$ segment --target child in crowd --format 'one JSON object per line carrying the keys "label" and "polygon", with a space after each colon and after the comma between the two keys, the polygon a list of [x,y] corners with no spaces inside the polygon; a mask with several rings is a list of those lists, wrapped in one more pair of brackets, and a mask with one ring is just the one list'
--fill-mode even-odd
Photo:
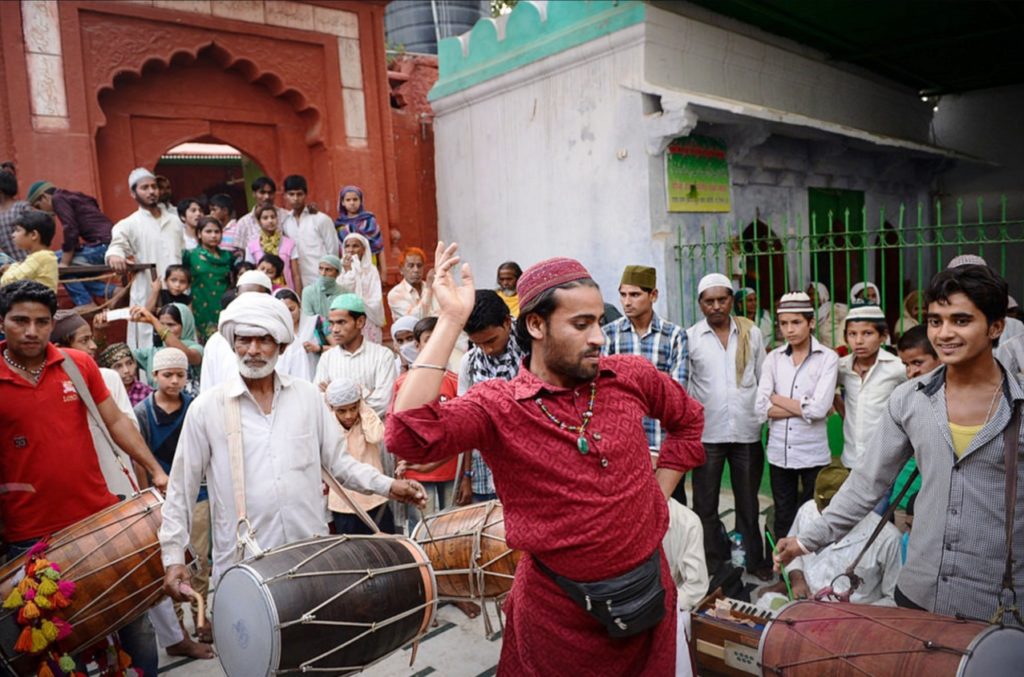
{"label": "child in crowd", "polygon": [[116,343],[109,346],[98,355],[97,362],[100,367],[111,369],[118,374],[127,392],[130,401],[133,407],[137,405],[153,392],[153,388],[139,378],[139,368],[130,348],[126,343]]}
{"label": "child in crowd", "polygon": [[274,282],[273,291],[280,289],[285,288],[276,281],[283,279],[283,275],[285,268],[285,263],[279,256],[272,254],[264,254],[257,264],[257,269],[265,273]]}
{"label": "child in crowd", "polygon": [[3,274],[0,278],[0,286],[7,285],[19,280],[34,280],[56,291],[58,282],[58,263],[56,255],[49,247],[55,234],[55,222],[48,213],[36,210],[29,210],[17,217],[14,223],[12,237],[13,243],[19,249],[29,253],[23,261],[9,264],[3,268]]}
{"label": "child in crowd", "polygon": [[771,486],[775,504],[774,535],[779,538],[789,533],[798,508],[812,498],[816,476],[830,461],[826,421],[833,402],[837,378],[838,354],[820,343],[812,334],[815,327],[815,308],[809,295],[802,291],[784,294],[777,307],[778,326],[785,343],[769,353],[764,362],[755,404],[756,414],[761,422],[769,421],[769,437],[767,449]]}
{"label": "child in crowd", "polygon": [[201,218],[198,224],[199,246],[184,252],[182,257],[183,265],[192,276],[192,308],[199,334],[205,339],[217,331],[220,309],[220,300],[224,293],[232,286],[232,254],[219,246],[222,238],[222,225],[216,218],[208,216]]}
{"label": "child in crowd", "polygon": [[192,303],[192,295],[189,291],[192,283],[192,276],[190,271],[185,265],[173,264],[166,268],[162,281],[158,278],[154,280],[151,286],[151,292],[145,308],[154,313],[159,308],[175,302],[190,307]]}
{"label": "child in crowd", "polygon": [[860,282],[855,284],[851,287],[849,297],[853,304],[857,304],[880,305],[880,292],[877,286],[872,282]]}
{"label": "child in crowd", "polygon": [[271,278],[276,288],[288,286],[301,296],[301,278],[299,270],[299,254],[294,241],[284,235],[278,222],[277,209],[272,205],[261,205],[254,210],[254,215],[260,227],[259,237],[252,240],[246,247],[245,258],[249,263],[258,264],[266,254],[274,254],[287,263],[283,267],[283,274]]}
{"label": "child in crowd", "polygon": [[199,225],[204,216],[204,211],[202,205],[197,198],[185,198],[178,203],[177,208],[178,215],[184,226],[184,233],[185,249],[190,250],[199,246]]}
{"label": "child in crowd", "polygon": [[[134,408],[141,435],[165,472],[170,473],[181,430],[192,398],[184,389],[188,378],[188,359],[185,353],[175,348],[162,348],[152,358],[152,374],[158,388]],[[210,542],[210,511],[206,487],[201,485],[193,515],[190,543],[195,553],[198,571],[192,575],[191,586],[199,593],[205,597],[208,591],[209,574],[208,569]],[[208,623],[204,623],[206,632],[199,635],[200,642],[208,643],[212,641]],[[212,658],[212,649],[207,647]]]}
{"label": "child in crowd", "polygon": [[878,305],[853,306],[846,317],[844,339],[851,352],[838,361],[838,383],[843,395],[835,397],[835,408],[844,420],[843,427],[844,443],[841,461],[846,468],[854,470],[869,452],[872,434],[879,426],[889,397],[893,390],[907,379],[904,367],[898,357],[881,348],[889,333],[884,313]]}
{"label": "child in crowd", "polygon": [[237,259],[232,267],[232,271],[233,279],[237,282],[246,271],[256,270],[256,264],[247,261],[243,259]]}
{"label": "child in crowd", "polygon": [[[425,464],[409,464],[405,461],[400,461],[396,469],[396,477],[418,480],[426,490],[428,506],[424,512],[428,514],[441,511],[448,505],[448,488],[452,486],[457,471],[458,455],[453,455],[449,460]],[[402,349],[402,353],[410,363],[414,361],[418,352],[425,346],[437,324],[437,317],[427,317],[415,322],[412,332],[415,350]],[[441,383],[438,401],[442,403],[457,396],[458,388],[458,374],[446,369]],[[402,372],[395,383],[394,392],[396,397],[409,372]],[[410,511],[408,526],[410,535],[419,520],[419,516]]]}
{"label": "child in crowd", "polygon": [[[333,379],[327,387],[325,397],[327,403],[344,432],[347,442],[347,451],[355,460],[372,466],[379,471],[383,471],[380,446],[384,433],[384,426],[377,414],[363,401],[361,386],[351,379],[342,377]],[[345,500],[331,491],[329,498],[329,507],[333,515],[336,534],[372,534],[371,530],[359,518]],[[386,498],[382,496],[348,492],[348,496],[371,516],[383,533],[395,533],[394,519]]]}
{"label": "child in crowd", "polygon": [[369,243],[374,264],[379,265],[377,258],[383,248],[383,242],[381,230],[373,213],[365,210],[362,190],[356,186],[351,185],[341,188],[339,200],[339,216],[334,223],[338,232],[339,240],[343,241],[348,234],[356,233],[366,238]]}
{"label": "child in crowd", "polygon": [[209,215],[217,220],[221,223],[223,231],[222,241],[220,246],[232,252],[236,250],[234,243],[235,233],[237,229],[237,223],[234,219],[235,215],[233,201],[229,195],[221,193],[211,197],[209,201]]}

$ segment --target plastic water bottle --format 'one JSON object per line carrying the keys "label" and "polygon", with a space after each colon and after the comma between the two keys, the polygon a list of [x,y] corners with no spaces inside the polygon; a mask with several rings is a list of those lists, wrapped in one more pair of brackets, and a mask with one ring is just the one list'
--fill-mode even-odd
{"label": "plastic water bottle", "polygon": [[746,558],[742,535],[735,531],[729,533],[729,537],[731,544],[731,564],[736,567],[744,567]]}

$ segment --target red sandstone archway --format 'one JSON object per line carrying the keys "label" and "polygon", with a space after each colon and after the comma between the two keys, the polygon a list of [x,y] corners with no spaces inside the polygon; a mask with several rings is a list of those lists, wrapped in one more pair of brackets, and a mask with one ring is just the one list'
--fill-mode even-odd
{"label": "red sandstone archway", "polygon": [[294,97],[276,96],[259,79],[255,82],[232,66],[226,53],[214,45],[200,51],[197,56],[178,54],[167,64],[153,62],[138,75],[126,73],[115,79],[113,88],[104,90],[99,97],[99,105],[106,123],[97,133],[96,144],[102,194],[105,205],[113,205],[115,209],[130,210],[132,206],[126,180],[131,170],[138,166],[153,167],[166,150],[185,141],[214,139],[237,148],[254,160],[272,176],[278,178],[290,173],[309,175],[314,171],[317,154],[323,154],[323,144],[310,144],[311,130],[318,125],[319,115],[307,107],[300,112],[301,103]]}

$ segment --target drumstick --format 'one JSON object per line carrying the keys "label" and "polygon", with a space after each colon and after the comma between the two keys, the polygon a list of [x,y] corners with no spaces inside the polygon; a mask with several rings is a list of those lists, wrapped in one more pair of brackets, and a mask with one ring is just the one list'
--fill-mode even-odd
{"label": "drumstick", "polygon": [[[780,571],[786,586],[789,600],[793,601],[794,597],[788,572],[786,570],[784,565],[780,561]],[[769,531],[766,528],[765,534],[774,553],[777,549],[776,544]]]}
{"label": "drumstick", "polygon": [[196,625],[196,631],[204,627],[206,622],[205,609],[205,602],[202,595],[193,589],[187,583],[183,583],[178,587],[181,592],[191,597],[197,608]]}
{"label": "drumstick", "polygon": [[372,533],[377,534],[381,533],[379,526],[369,516],[365,511],[353,501],[346,490],[341,484],[326,467],[321,466],[321,472],[322,478],[329,488],[339,495],[355,512],[360,519],[371,529]]}

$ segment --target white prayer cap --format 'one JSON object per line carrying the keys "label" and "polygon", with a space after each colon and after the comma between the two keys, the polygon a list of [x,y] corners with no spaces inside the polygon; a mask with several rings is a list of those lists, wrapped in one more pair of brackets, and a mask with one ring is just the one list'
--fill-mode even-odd
{"label": "white prayer cap", "polygon": [[777,314],[790,313],[813,313],[815,310],[811,304],[811,298],[804,292],[797,292],[787,293],[783,295],[776,310]]}
{"label": "white prayer cap", "polygon": [[273,289],[273,285],[269,277],[263,272],[259,270],[247,270],[237,279],[236,288],[246,285],[255,285],[263,287],[270,293]]}
{"label": "white prayer cap", "polygon": [[867,289],[873,289],[877,298],[881,297],[880,291],[877,285],[872,282],[858,282],[851,287],[850,292],[850,300],[855,299],[859,294]]}
{"label": "white prayer cap", "polygon": [[886,319],[883,311],[878,305],[870,304],[861,304],[859,305],[854,305],[849,311],[845,319],[847,323],[853,321],[883,321]]}
{"label": "white prayer cap", "polygon": [[188,366],[188,362],[186,354],[178,348],[170,347],[165,347],[155,353],[152,360],[152,371],[155,373],[167,369],[178,369],[187,370]]}
{"label": "white prayer cap", "polygon": [[1011,296],[1008,296],[1008,303],[1007,310],[1019,307],[1019,305],[1015,298]]}
{"label": "white prayer cap", "polygon": [[134,190],[137,183],[143,179],[147,178],[152,179],[156,178],[154,174],[149,170],[143,167],[139,167],[131,171],[128,181],[130,191]]}
{"label": "white prayer cap", "polygon": [[352,380],[346,377],[341,377],[331,380],[326,390],[325,397],[327,404],[332,407],[344,406],[359,401],[362,397],[362,390],[359,384]]}
{"label": "white prayer cap", "polygon": [[405,331],[412,332],[418,321],[418,319],[410,315],[405,315],[393,322],[390,331],[393,340],[397,340],[396,335],[398,332]]}
{"label": "white prayer cap", "polygon": [[241,294],[221,312],[218,329],[230,345],[234,343],[235,336],[261,336],[270,335],[279,344],[286,345],[295,341],[292,316],[284,302],[269,295],[258,292],[247,292]]}
{"label": "white prayer cap", "polygon": [[713,273],[705,276],[699,281],[698,288],[698,298],[708,289],[715,287],[724,287],[732,292],[733,289],[731,280],[723,274],[717,273]]}
{"label": "white prayer cap", "polygon": [[948,264],[947,269],[949,269],[966,265],[978,265],[987,266],[987,262],[980,256],[973,254],[965,254],[954,257]]}

